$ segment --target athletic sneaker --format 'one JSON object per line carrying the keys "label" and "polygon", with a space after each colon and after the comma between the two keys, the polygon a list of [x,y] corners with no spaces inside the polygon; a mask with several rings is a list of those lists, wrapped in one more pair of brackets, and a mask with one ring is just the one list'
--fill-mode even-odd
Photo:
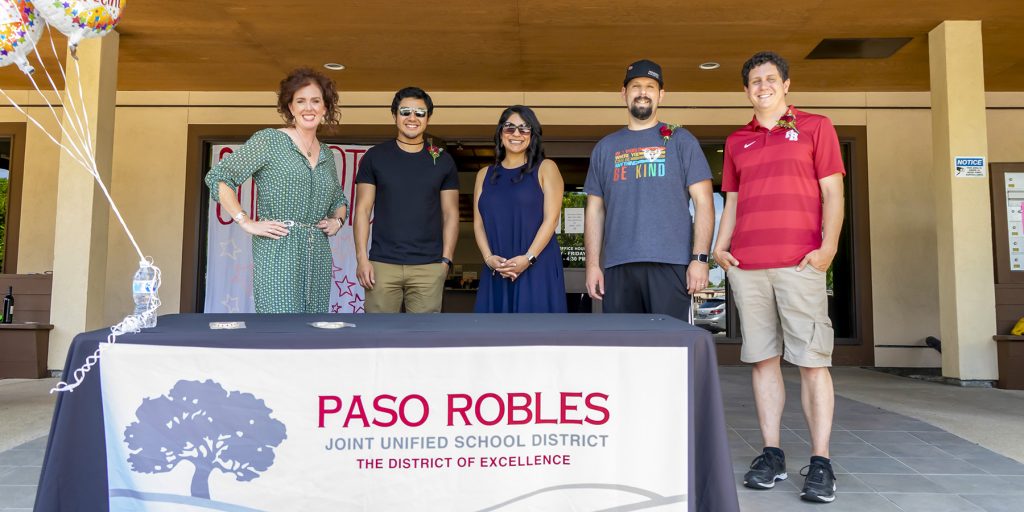
{"label": "athletic sneaker", "polygon": [[754,489],[769,489],[775,487],[775,482],[787,479],[788,475],[786,471],[785,456],[782,450],[778,448],[766,447],[763,451],[762,455],[757,456],[750,465],[750,470],[744,475],[743,484],[747,487]]}
{"label": "athletic sneaker", "polygon": [[829,503],[835,500],[836,478],[829,459],[817,456],[812,456],[810,464],[801,469],[800,474],[806,477],[804,485],[800,495],[802,499],[807,501]]}

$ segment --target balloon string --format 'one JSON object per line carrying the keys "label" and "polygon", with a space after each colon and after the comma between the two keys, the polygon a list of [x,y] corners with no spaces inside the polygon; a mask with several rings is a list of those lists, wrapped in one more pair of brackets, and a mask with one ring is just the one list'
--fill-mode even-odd
{"label": "balloon string", "polygon": [[152,264],[152,259],[146,260],[155,271],[155,285],[148,294],[149,306],[143,313],[128,315],[119,323],[111,327],[106,343],[101,343],[92,355],[87,356],[84,363],[71,374],[75,382],[68,382],[62,381],[58,383],[50,390],[51,394],[57,392],[73,392],[82,382],[86,375],[99,360],[103,349],[111,344],[115,343],[120,335],[127,333],[138,333],[155,315],[161,303],[157,294],[161,281],[161,272],[159,268]]}
{"label": "balloon string", "polygon": [[135,249],[141,261],[146,259],[132,234],[105,184],[101,178],[94,158],[85,157],[85,152],[79,149],[73,138],[59,120],[52,105],[39,88],[34,79],[28,75],[31,82],[47,104],[55,118],[62,134],[66,137],[71,148],[61,143],[30,114],[23,109],[15,100],[8,95],[4,89],[0,89],[6,99],[22,114],[48,137],[52,141],[85,169],[94,179],[106,198],[116,218],[123,228],[129,240]]}
{"label": "balloon string", "polygon": [[48,107],[61,134],[60,141],[33,116],[29,113],[1,87],[0,92],[14,108],[36,127],[59,148],[91,175],[103,194],[143,264],[150,266],[154,272],[154,278],[147,291],[147,307],[144,311],[130,315],[112,327],[106,343],[97,348],[95,352],[87,357],[85,363],[73,372],[74,383],[60,382],[49,392],[72,391],[81,384],[86,375],[99,360],[102,348],[117,341],[118,336],[130,332],[138,332],[146,325],[155,321],[156,312],[161,304],[158,294],[161,278],[161,270],[152,263],[152,258],[146,258],[142,252],[101,177],[96,160],[94,141],[83,91],[80,68],[76,53],[77,39],[69,38],[69,51],[74,61],[78,94],[77,106],[72,92],[68,87],[67,73],[60,57],[57,53],[50,25],[45,24],[51,49],[64,83],[64,94],[59,90],[36,45],[32,45],[32,49],[52,88],[63,108],[63,116],[58,114],[48,96],[42,92],[33,75],[33,69],[27,58],[19,57],[18,64]]}
{"label": "balloon string", "polygon": [[[90,152],[90,156],[95,157],[91,153],[93,141],[89,123],[89,118],[84,99],[83,89],[81,83],[81,72],[78,59],[76,57],[72,59],[75,65],[76,73],[79,78],[76,82],[78,91],[79,103],[82,111],[80,117],[76,110],[76,117],[79,117],[84,125],[84,139],[87,143],[86,146]],[[65,84],[65,94],[72,109],[75,109],[75,104],[72,100],[71,92],[67,90],[67,77],[64,66],[56,49],[50,26],[47,23],[46,28],[51,49],[52,54],[60,72]],[[40,58],[40,66],[46,71],[46,67]]]}
{"label": "balloon string", "polygon": [[[77,87],[79,95],[81,112],[76,107],[71,92],[67,91],[67,76],[58,56],[53,42],[52,33],[49,33],[51,46],[53,53],[65,82],[65,93],[70,110],[69,116],[73,121],[77,120],[86,135],[78,140],[86,150],[81,150],[75,142],[74,138],[70,135],[58,118],[52,105],[41,91],[31,75],[27,75],[34,86],[46,102],[63,134],[69,138],[71,143],[86,162],[79,161],[94,178],[110,205],[115,215],[141,260],[145,259],[143,254],[122,216],[100,176],[92,149],[92,140],[82,86],[80,69],[77,59],[73,59],[75,64],[77,76]],[[50,75],[44,63],[36,50],[37,59],[39,58],[40,66],[49,77]],[[51,78],[50,82],[59,97],[59,93]],[[51,140],[57,141],[51,136]]]}
{"label": "balloon string", "polygon": [[53,137],[46,128],[45,128],[31,115],[26,112],[14,99],[10,97],[4,89],[0,87],[0,92],[10,103],[17,111],[23,115],[56,145],[65,151],[88,172],[89,168],[88,164],[77,156],[69,149]]}
{"label": "balloon string", "polygon": [[[84,100],[84,96],[80,78],[81,76],[81,72],[78,59],[74,57],[73,61],[75,66],[76,74],[80,79],[76,80],[79,98],[79,104],[81,105],[82,113],[82,118],[84,122],[86,136],[90,146],[93,144],[92,134],[90,130],[89,119],[87,108],[87,105]],[[70,92],[67,93],[70,99]],[[67,89],[65,85],[65,90]]]}
{"label": "balloon string", "polygon": [[[88,163],[90,160],[85,151],[80,148],[77,140],[69,132],[65,127],[60,117],[46,95],[41,91],[32,75],[27,75],[30,81],[48,107],[52,115],[64,138],[71,147],[81,159]],[[92,173],[90,167],[86,164],[86,170]]]}
{"label": "balloon string", "polygon": [[[84,139],[81,129],[74,121],[76,122],[75,115],[68,115],[68,119],[72,120],[71,129],[77,138],[76,140],[79,144],[77,147],[80,151],[85,147],[80,144]],[[29,75],[30,80],[36,88],[36,91],[42,96],[49,106],[55,120],[58,124],[62,123],[60,116],[56,112],[52,105],[48,102],[38,86],[36,84],[33,77]],[[57,94],[62,103],[66,108],[67,102],[60,97],[60,93],[57,89],[53,81],[48,72],[45,72],[53,89]],[[82,156],[87,158],[92,155],[86,150]]]}
{"label": "balloon string", "polygon": [[103,181],[99,177],[98,171],[96,167],[95,161],[91,161],[93,173],[97,183],[107,200],[112,210],[129,240],[135,249],[141,261],[146,259],[141,250],[132,233],[128,227],[119,210],[109,193]]}
{"label": "balloon string", "polygon": [[[65,97],[63,100],[64,107],[70,107],[70,115],[68,117],[72,123],[72,127],[77,135],[81,145],[85,150],[86,156],[90,159],[94,159],[95,157],[92,151],[92,146],[91,134],[84,128],[80,119],[81,117],[69,93],[65,88]],[[49,82],[55,93],[60,97],[60,92],[57,88],[53,79],[38,50],[38,44],[32,48],[41,67],[45,73]],[[53,41],[52,34],[47,24],[47,33],[56,63],[66,86],[67,82],[67,78],[61,61],[57,54]]]}
{"label": "balloon string", "polygon": [[[38,44],[33,47],[33,51],[40,65],[39,67],[43,70],[54,92],[60,97],[60,93],[49,71],[44,63],[41,55],[38,50]],[[75,133],[81,142],[85,140],[85,136],[80,123],[77,122],[78,113],[74,109],[72,104],[72,115],[67,117],[72,121],[72,127]],[[65,108],[69,106],[67,100],[62,98],[62,103]],[[61,67],[61,74],[64,79],[66,85],[66,78]],[[57,59],[58,66],[61,66],[59,59]],[[91,152],[86,154],[91,157]],[[51,37],[51,46],[52,44],[52,34]]]}
{"label": "balloon string", "polygon": [[[141,260],[146,259],[128,227],[99,174],[98,169],[94,160],[85,160],[59,141],[30,114],[25,111],[15,100],[8,95],[4,89],[0,88],[0,93],[22,114],[48,137],[57,146],[68,153],[71,158],[82,166],[94,179],[106,198],[111,208]],[[71,138],[61,123],[58,123],[62,133],[70,139]]]}
{"label": "balloon string", "polygon": [[[154,316],[161,303],[157,293],[161,280],[161,272],[159,268],[152,264],[152,259],[144,256],[100,177],[94,161],[85,162],[73,153],[70,149],[60,142],[31,115],[24,110],[14,99],[9,96],[5,89],[0,88],[0,92],[16,110],[22,114],[57,146],[64,151],[90,173],[100,187],[121,225],[137,252],[141,261],[147,261],[153,268],[155,272],[155,285],[149,295],[149,307],[140,314],[133,314],[126,317],[119,323],[111,327],[111,332],[107,338],[107,344],[115,344],[117,339],[121,334],[139,332],[149,321]],[[98,347],[94,353],[86,358],[85,363],[73,372],[74,383],[59,382],[49,393],[72,391],[80,385],[91,368],[99,361],[102,348]],[[70,137],[61,125],[62,133]]]}

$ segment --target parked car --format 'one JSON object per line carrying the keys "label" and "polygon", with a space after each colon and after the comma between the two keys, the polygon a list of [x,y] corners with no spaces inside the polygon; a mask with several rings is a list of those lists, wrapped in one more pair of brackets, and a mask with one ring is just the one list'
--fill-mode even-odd
{"label": "parked car", "polygon": [[708,299],[699,305],[695,311],[694,320],[695,325],[703,328],[715,333],[726,331],[726,310],[727,308],[725,299]]}

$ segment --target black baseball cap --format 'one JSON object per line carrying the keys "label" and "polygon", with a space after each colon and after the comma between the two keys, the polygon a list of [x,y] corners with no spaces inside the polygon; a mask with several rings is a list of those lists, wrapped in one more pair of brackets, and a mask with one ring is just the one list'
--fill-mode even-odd
{"label": "black baseball cap", "polygon": [[650,60],[645,59],[634,62],[627,67],[626,73],[623,82],[623,86],[627,85],[630,80],[641,77],[645,77],[654,79],[659,83],[659,87],[663,88],[664,86],[662,70],[661,66]]}

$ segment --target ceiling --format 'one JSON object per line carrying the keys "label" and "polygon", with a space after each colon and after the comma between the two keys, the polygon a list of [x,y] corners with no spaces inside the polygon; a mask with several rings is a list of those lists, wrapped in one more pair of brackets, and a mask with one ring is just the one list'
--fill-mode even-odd
{"label": "ceiling", "polygon": [[[955,1],[951,0],[794,0],[770,2],[750,0],[670,0],[641,3],[603,0],[442,0],[434,2],[318,0],[134,0],[127,3],[120,26],[119,90],[273,91],[285,73],[296,66],[340,62],[348,69],[330,73],[342,90],[393,90],[412,83],[436,91],[615,91],[627,63],[649,57],[664,66],[667,91],[734,91],[741,87],[739,68],[751,54],[767,48],[789,58],[794,89],[808,91],[928,91],[928,32],[945,19],[982,20],[986,89],[993,91],[1024,91],[1024,54],[1019,47],[1024,28],[1024,0]],[[823,38],[908,37],[914,38],[890,58],[869,60],[808,60],[804,58]],[[15,66],[0,68],[0,87],[12,89],[32,88]],[[719,70],[702,71],[696,66],[708,60],[721,63]],[[51,53],[46,35],[38,47],[45,56]],[[46,67],[57,74],[56,64],[51,57]]]}

